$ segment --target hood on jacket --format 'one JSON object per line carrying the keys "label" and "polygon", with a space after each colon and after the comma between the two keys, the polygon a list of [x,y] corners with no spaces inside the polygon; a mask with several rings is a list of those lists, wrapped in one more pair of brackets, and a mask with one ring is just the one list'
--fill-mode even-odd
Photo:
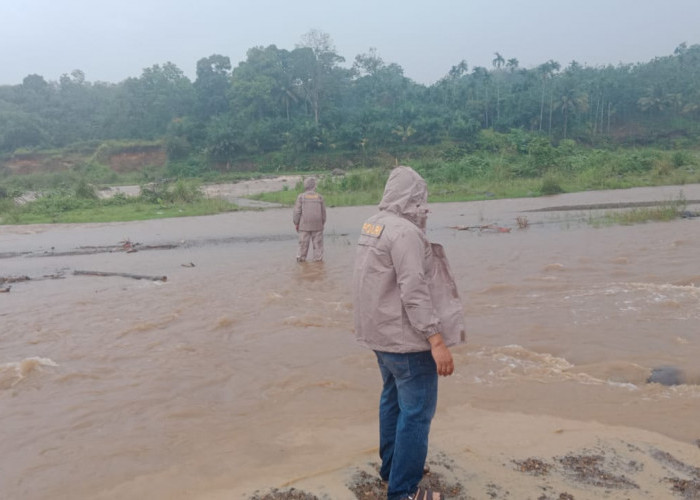
{"label": "hood on jacket", "polygon": [[304,184],[304,190],[307,191],[312,191],[315,189],[316,185],[316,181],[315,177],[309,177],[305,179]]}
{"label": "hood on jacket", "polygon": [[379,210],[385,210],[396,214],[409,220],[424,230],[428,212],[427,201],[427,185],[424,179],[409,166],[398,166],[393,169],[385,186],[383,197],[379,205]]}

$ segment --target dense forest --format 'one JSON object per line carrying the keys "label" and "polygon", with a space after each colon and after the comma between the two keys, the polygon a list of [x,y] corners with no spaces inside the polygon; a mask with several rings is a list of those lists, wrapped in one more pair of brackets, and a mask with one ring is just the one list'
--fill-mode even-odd
{"label": "dense forest", "polygon": [[250,168],[260,157],[281,167],[298,167],[301,157],[348,158],[361,165],[382,153],[398,156],[397,152],[418,148],[440,146],[454,154],[467,154],[475,149],[488,149],[488,135],[508,134],[515,148],[527,148],[541,140],[556,146],[566,140],[598,148],[635,145],[693,147],[700,136],[700,45],[679,45],[673,54],[641,63],[589,68],[574,61],[564,66],[552,59],[532,68],[521,68],[516,58],[494,52],[491,67],[470,67],[467,61],[458,62],[437,82],[427,87],[406,77],[400,65],[383,61],[375,49],[356,56],[350,65],[335,49],[329,34],[311,30],[293,51],[274,46],[249,48],[246,59],[233,68],[228,56],[215,54],[198,60],[194,82],[170,61],[144,69],[141,75],[118,83],[88,82],[80,69],[64,75],[56,83],[36,74],[27,75],[20,85],[0,86],[0,160],[29,152],[110,141],[153,141],[163,145],[170,163],[195,175],[204,169],[231,170]]}

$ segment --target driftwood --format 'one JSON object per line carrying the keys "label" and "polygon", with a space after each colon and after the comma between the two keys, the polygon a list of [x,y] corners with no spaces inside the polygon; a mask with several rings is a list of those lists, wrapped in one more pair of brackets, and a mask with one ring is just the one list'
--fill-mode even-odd
{"label": "driftwood", "polygon": [[107,277],[114,276],[125,277],[139,280],[141,279],[155,281],[167,281],[167,276],[153,276],[133,274],[129,273],[111,272],[89,271],[76,270],[72,273],[75,275],[79,275],[102,276]]}
{"label": "driftwood", "polygon": [[487,225],[467,226],[450,226],[451,229],[460,230],[478,230],[482,231],[486,230],[490,230],[502,233],[507,233],[512,230],[509,228],[498,226],[491,224]]}
{"label": "driftwood", "polygon": [[41,256],[76,256],[80,255],[104,253],[120,252],[133,253],[144,250],[156,250],[173,249],[178,247],[178,244],[149,245],[143,245],[139,243],[133,243],[126,241],[118,245],[98,246],[81,246],[74,250],[62,252],[56,252],[53,250],[44,252]]}
{"label": "driftwood", "polygon": [[0,284],[11,283],[15,283],[24,281],[28,281],[31,279],[27,276],[10,277],[6,277],[0,276]]}
{"label": "driftwood", "polygon": [[[0,276],[0,285],[30,281],[34,282],[47,279],[62,279],[64,274],[60,272],[52,275],[45,275],[39,278],[31,278],[28,276],[20,276],[14,277]],[[0,286],[0,293],[9,293],[11,289],[10,285],[6,286]]]}

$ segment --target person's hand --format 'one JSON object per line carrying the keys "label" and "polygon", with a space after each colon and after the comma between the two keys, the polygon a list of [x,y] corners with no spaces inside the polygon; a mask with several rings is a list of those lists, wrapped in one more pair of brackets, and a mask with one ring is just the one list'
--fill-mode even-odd
{"label": "person's hand", "polygon": [[299,224],[296,224],[295,226],[296,232],[299,232]]}
{"label": "person's hand", "polygon": [[443,376],[450,376],[454,371],[454,364],[453,359],[448,347],[445,344],[440,333],[438,333],[428,338],[431,345],[431,353],[436,363],[438,375]]}

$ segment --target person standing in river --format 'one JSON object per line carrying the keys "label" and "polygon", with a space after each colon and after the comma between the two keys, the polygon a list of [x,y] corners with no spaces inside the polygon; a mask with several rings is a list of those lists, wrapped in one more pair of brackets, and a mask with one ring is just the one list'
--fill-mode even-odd
{"label": "person standing in river", "polygon": [[310,243],[313,245],[313,252],[312,261],[323,261],[323,231],[326,220],[326,212],[324,200],[321,194],[316,192],[316,178],[310,177],[304,181],[304,192],[298,195],[295,204],[293,212],[293,222],[299,235],[298,244],[297,262],[306,262]]}
{"label": "person standing in river", "polygon": [[450,376],[454,370],[454,362],[449,347],[466,341],[462,306],[442,246],[428,241],[425,232],[428,212],[426,181],[410,167],[400,166],[391,171],[377,214],[364,221],[358,243],[353,278],[353,295],[355,334],[359,344],[375,352],[383,384],[379,405],[380,477],[388,483],[387,500],[442,500],[440,493],[419,486],[426,462],[430,427],[437,406],[438,376]]}

